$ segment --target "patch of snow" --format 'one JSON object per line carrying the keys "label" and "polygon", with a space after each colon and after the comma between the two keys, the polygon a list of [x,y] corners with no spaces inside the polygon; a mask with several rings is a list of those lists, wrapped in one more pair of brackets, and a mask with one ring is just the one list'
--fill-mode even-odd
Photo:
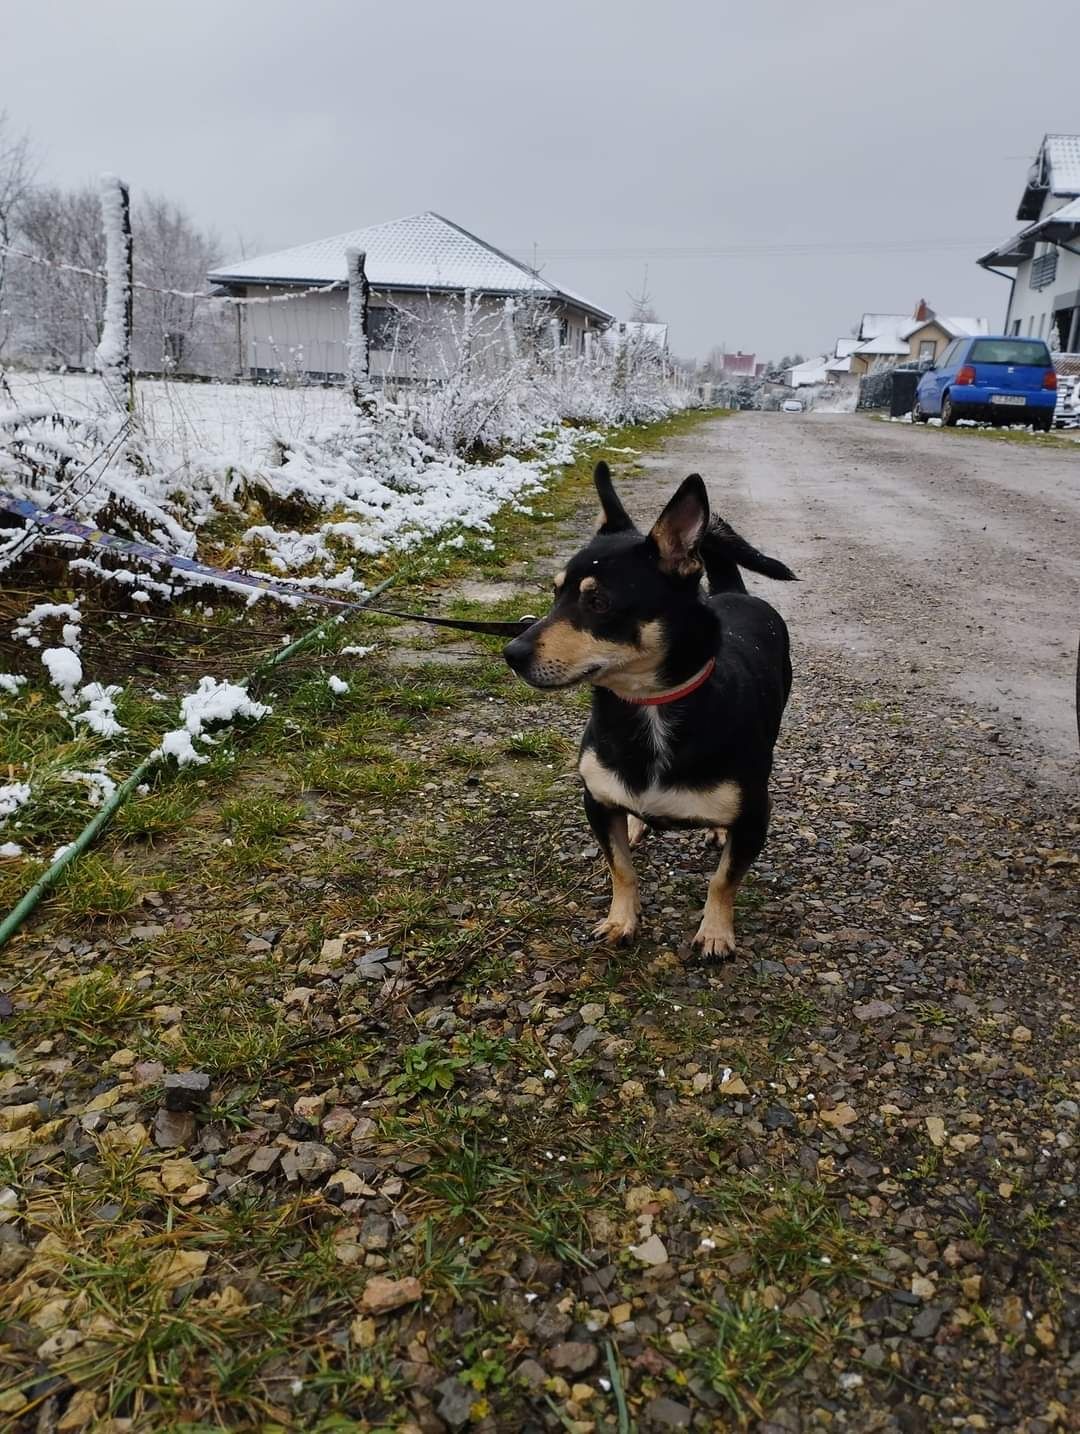
{"label": "patch of snow", "polygon": [[0,691],[12,696],[17,696],[19,689],[26,684],[28,679],[24,676],[15,674],[0,673]]}
{"label": "patch of snow", "polygon": [[81,782],[86,786],[88,803],[92,807],[99,807],[112,796],[116,789],[116,783],[102,770],[83,771],[69,770],[63,774],[62,779],[65,783]]}
{"label": "patch of snow", "polygon": [[55,849],[50,858],[50,864],[54,863],[59,860],[71,850],[73,843],[67,843],[59,846]]}
{"label": "patch of snow", "polygon": [[13,636],[31,646],[41,646],[37,631],[43,622],[56,618],[68,618],[61,630],[61,643],[76,652],[80,649],[81,641],[80,625],[82,620],[82,613],[77,605],[64,603],[42,603],[34,606],[18,622],[13,629]]}
{"label": "patch of snow", "polygon": [[370,654],[375,649],[374,645],[350,645],[344,647],[339,650],[339,655],[350,655],[359,658],[363,658]]}
{"label": "patch of snow", "polygon": [[70,705],[74,703],[77,690],[83,675],[82,666],[78,656],[68,647],[48,648],[41,653],[42,662],[48,672],[50,681],[59,691],[64,702]]}
{"label": "patch of snow", "polygon": [[210,759],[195,748],[192,738],[211,741],[205,729],[231,723],[241,718],[257,721],[272,712],[272,708],[251,698],[243,687],[204,675],[195,691],[186,695],[181,701],[180,714],[185,726],[164,735],[159,751],[165,757],[173,756],[181,767],[193,763],[204,764]]}
{"label": "patch of snow", "polygon": [[272,712],[272,708],[251,698],[243,687],[205,675],[200,681],[197,689],[182,699],[180,710],[186,729],[194,735],[201,735],[207,726],[230,723],[241,717],[258,720]]}
{"label": "patch of snow", "polygon": [[7,859],[12,859],[17,858],[23,855],[23,848],[17,843],[9,841],[0,845],[0,858]]}
{"label": "patch of snow", "polygon": [[74,723],[83,724],[98,736],[113,737],[122,734],[125,730],[116,718],[114,700],[123,690],[118,684],[104,686],[98,682],[84,685],[78,695],[78,700],[85,704],[84,710],[74,713],[69,719]]}
{"label": "patch of snow", "polygon": [[10,816],[29,800],[31,791],[28,783],[14,782],[0,786],[0,819],[5,819]]}
{"label": "patch of snow", "polygon": [[335,675],[331,675],[328,679],[328,685],[333,693],[340,695],[348,692],[349,688],[348,683]]}
{"label": "patch of snow", "polygon": [[177,729],[164,735],[159,749],[163,756],[174,758],[180,767],[195,764],[206,764],[210,759],[196,750],[190,733],[183,729]]}

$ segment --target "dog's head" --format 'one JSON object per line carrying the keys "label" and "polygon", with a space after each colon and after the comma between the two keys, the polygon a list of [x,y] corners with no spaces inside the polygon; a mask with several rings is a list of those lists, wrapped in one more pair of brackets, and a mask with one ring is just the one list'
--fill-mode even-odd
{"label": "dog's head", "polygon": [[708,498],[701,476],[693,473],[680,486],[648,534],[639,532],[616,494],[607,464],[600,462],[593,475],[601,506],[600,530],[555,579],[555,602],[549,614],[507,645],[503,653],[510,667],[527,682],[538,688],[565,688],[587,680],[627,697],[645,694],[664,686],[664,670],[671,648],[671,635],[689,621],[693,610],[703,611],[698,598],[702,569],[698,546],[710,520]]}

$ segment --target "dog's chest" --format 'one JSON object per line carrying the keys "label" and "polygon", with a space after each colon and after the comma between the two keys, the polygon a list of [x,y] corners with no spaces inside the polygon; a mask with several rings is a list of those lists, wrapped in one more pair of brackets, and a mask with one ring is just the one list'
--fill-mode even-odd
{"label": "dog's chest", "polygon": [[592,748],[586,748],[579,762],[579,772],[592,797],[603,805],[629,811],[650,822],[708,826],[728,826],[736,819],[741,805],[741,794],[738,784],[732,781],[723,781],[710,786],[692,787],[666,779],[663,759],[659,756],[647,766],[645,776],[640,785],[631,783],[627,778],[604,764]]}

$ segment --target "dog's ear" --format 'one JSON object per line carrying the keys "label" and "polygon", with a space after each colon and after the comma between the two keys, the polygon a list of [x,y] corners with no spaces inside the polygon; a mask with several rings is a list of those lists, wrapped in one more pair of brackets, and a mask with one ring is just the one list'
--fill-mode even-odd
{"label": "dog's ear", "polygon": [[601,510],[599,532],[606,535],[631,530],[636,526],[627,513],[615,491],[608,465],[604,461],[599,461],[594,471],[594,483],[600,500]]}
{"label": "dog's ear", "polygon": [[709,501],[704,483],[699,474],[692,474],[686,478],[668,503],[648,535],[657,549],[662,570],[681,576],[690,576],[702,570],[698,547],[709,523]]}

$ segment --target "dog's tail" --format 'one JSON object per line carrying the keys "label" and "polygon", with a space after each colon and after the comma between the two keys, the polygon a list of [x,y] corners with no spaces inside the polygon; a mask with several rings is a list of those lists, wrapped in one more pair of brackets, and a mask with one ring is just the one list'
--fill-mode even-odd
{"label": "dog's tail", "polygon": [[797,581],[796,576],[784,563],[759,551],[743,538],[723,519],[713,515],[700,545],[700,552],[705,566],[710,593],[747,591],[740,572],[741,567],[773,579],[785,581]]}

